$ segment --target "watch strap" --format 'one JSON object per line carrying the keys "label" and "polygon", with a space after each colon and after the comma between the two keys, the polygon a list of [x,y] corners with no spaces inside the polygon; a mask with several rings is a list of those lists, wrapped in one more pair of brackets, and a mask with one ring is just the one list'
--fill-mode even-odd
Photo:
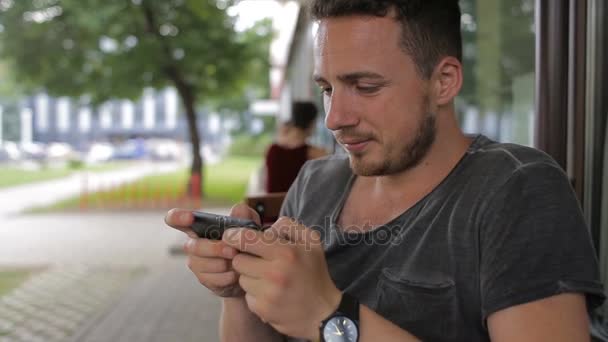
{"label": "watch strap", "polygon": [[360,305],[358,299],[346,292],[342,292],[342,296],[337,310],[324,320],[321,323],[319,328],[320,336],[320,342],[325,342],[323,335],[323,330],[326,324],[333,318],[337,316],[344,316],[348,318],[354,322],[358,330],[359,320],[359,315]]}
{"label": "watch strap", "polygon": [[[358,323],[359,321],[359,311],[360,307],[359,302],[355,297],[351,295],[347,292],[343,292],[341,300],[336,313],[340,313]],[[336,314],[332,315],[333,316]]]}

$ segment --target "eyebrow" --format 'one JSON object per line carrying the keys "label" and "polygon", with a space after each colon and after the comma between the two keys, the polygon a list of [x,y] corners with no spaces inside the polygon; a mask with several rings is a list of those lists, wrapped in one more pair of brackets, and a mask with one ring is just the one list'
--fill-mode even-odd
{"label": "eyebrow", "polygon": [[[360,79],[365,78],[377,80],[386,80],[382,75],[372,72],[360,71],[362,72],[355,72],[342,75],[339,75],[338,78],[341,82],[352,83]],[[318,83],[320,82],[325,83],[329,83],[322,76],[318,75],[314,75],[313,80]]]}

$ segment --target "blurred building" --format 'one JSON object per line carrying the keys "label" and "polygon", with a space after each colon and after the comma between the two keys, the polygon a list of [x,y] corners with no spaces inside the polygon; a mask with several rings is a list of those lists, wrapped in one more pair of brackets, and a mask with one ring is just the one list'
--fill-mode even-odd
{"label": "blurred building", "polygon": [[[40,143],[60,142],[67,143],[77,148],[84,148],[94,141],[113,141],[139,137],[169,138],[187,141],[188,137],[186,117],[180,113],[181,109],[178,95],[174,88],[169,88],[159,91],[146,88],[139,101],[119,100],[109,101],[97,107],[80,104],[77,100],[65,97],[55,98],[43,93],[32,96],[23,101],[21,111],[31,117],[31,140]],[[207,133],[207,113],[201,112],[198,124],[201,132]]]}

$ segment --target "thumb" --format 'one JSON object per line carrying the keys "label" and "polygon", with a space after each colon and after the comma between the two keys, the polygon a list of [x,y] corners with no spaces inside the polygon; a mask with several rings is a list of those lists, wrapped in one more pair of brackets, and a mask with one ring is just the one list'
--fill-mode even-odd
{"label": "thumb", "polygon": [[321,243],[321,237],[318,232],[299,223],[294,219],[287,217],[281,217],[266,231],[271,233],[276,234],[283,239],[295,243],[300,244],[315,245]]}
{"label": "thumb", "polygon": [[236,218],[247,219],[253,220],[255,222],[259,225],[261,225],[261,221],[259,216],[257,212],[253,209],[248,206],[244,203],[238,203],[231,208],[230,215],[231,216]]}

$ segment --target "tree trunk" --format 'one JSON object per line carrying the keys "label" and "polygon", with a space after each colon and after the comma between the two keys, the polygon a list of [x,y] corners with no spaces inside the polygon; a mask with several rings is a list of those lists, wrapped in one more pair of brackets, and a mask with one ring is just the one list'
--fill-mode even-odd
{"label": "tree trunk", "polygon": [[192,151],[192,158],[191,173],[186,192],[195,199],[202,199],[203,195],[203,160],[200,151],[200,144],[201,140],[198,133],[195,107],[196,93],[195,86],[187,82],[177,64],[174,60],[171,52],[172,50],[167,40],[159,33],[156,18],[151,3],[143,0],[141,4],[146,22],[146,31],[156,37],[160,44],[163,52],[166,58],[166,63],[163,70],[175,86],[179,94],[187,116],[187,120]]}
{"label": "tree trunk", "polygon": [[203,198],[203,161],[200,150],[201,139],[198,132],[197,121],[195,106],[196,101],[194,87],[187,83],[176,68],[168,68],[167,72],[175,85],[185,110],[187,119],[190,141],[192,148],[192,160],[190,178],[187,187],[187,193],[194,198]]}
{"label": "tree trunk", "polygon": [[200,150],[201,139],[198,132],[195,108],[195,98],[192,87],[186,85],[177,87],[178,92],[182,101],[186,114],[190,139],[192,150],[192,159],[190,180],[188,186],[188,193],[194,197],[203,197],[204,192],[202,187],[203,181],[203,161]]}

